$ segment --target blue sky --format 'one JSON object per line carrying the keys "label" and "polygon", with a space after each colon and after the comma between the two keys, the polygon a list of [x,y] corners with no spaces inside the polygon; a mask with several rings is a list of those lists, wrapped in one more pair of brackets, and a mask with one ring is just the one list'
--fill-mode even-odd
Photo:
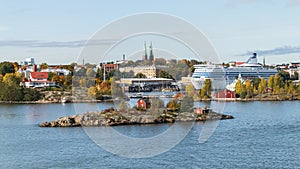
{"label": "blue sky", "polygon": [[[159,0],[145,1],[136,0],[126,1],[119,0],[101,1],[92,1],[66,0],[62,1],[54,0],[32,0],[24,1],[12,0],[10,1],[1,2],[0,11],[0,61],[19,61],[27,57],[35,57],[38,63],[45,62],[52,64],[67,64],[76,61],[78,56],[85,41],[89,39],[95,32],[109,23],[122,17],[134,14],[146,12],[159,12],[172,15],[177,16],[187,21],[195,26],[204,33],[214,46],[221,61],[226,62],[236,60],[245,61],[252,51],[257,51],[259,56],[265,56],[267,63],[288,63],[292,61],[300,61],[300,0],[270,0],[266,1],[260,0],[205,0],[183,1],[167,0],[163,1]],[[153,24],[161,24],[154,21]],[[258,58],[262,62],[262,57]]]}

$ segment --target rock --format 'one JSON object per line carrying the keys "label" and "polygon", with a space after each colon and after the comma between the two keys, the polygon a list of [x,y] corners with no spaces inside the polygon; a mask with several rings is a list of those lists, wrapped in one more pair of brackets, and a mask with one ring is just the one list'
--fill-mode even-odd
{"label": "rock", "polygon": [[213,112],[208,114],[197,114],[189,112],[180,112],[182,113],[165,111],[158,116],[154,116],[154,114],[150,112],[145,111],[141,112],[133,109],[129,111],[125,112],[116,111],[112,108],[100,112],[89,112],[81,115],[77,115],[62,117],[54,121],[41,123],[39,126],[42,127],[66,127],[89,126],[112,126],[116,125],[137,124],[141,124],[164,123],[173,123],[176,121],[181,121],[185,122],[192,121],[218,120],[229,119],[233,119],[234,117],[230,115],[225,115]]}

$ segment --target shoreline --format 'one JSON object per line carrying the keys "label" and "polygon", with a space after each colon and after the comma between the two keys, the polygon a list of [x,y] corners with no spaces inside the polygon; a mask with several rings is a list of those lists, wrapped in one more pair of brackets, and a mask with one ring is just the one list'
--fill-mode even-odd
{"label": "shoreline", "polygon": [[[60,101],[45,101],[41,100],[37,101],[0,101],[0,105],[3,104],[60,104],[79,103],[99,103],[108,102],[112,102],[115,100],[111,99],[106,99],[108,100],[75,100],[64,103]],[[198,99],[194,101],[196,102],[200,101],[201,102],[212,101],[231,102],[245,102],[260,101],[264,102],[269,101],[295,101],[300,100],[299,98],[282,99],[282,98],[277,97],[275,98],[249,98],[245,99],[237,98],[222,98],[204,99]]]}

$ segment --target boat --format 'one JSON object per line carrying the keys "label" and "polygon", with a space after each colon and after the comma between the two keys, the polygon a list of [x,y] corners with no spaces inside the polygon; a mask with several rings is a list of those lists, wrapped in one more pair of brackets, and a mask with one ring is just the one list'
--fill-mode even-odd
{"label": "boat", "polygon": [[278,73],[279,72],[275,69],[264,68],[263,65],[258,63],[257,58],[257,54],[253,52],[253,56],[252,56],[244,63],[238,66],[225,68],[225,74],[226,80],[227,78],[229,82],[233,82],[240,74],[242,78],[247,79],[247,78],[251,80],[255,78],[256,77],[268,79],[271,75],[274,75]]}
{"label": "boat", "polygon": [[206,79],[211,79],[212,83],[212,88],[216,90],[219,89],[225,89],[226,85],[230,84],[235,81],[234,80],[238,78],[239,74],[243,79],[248,79],[252,80],[256,77],[268,79],[271,75],[274,75],[279,72],[275,69],[272,69],[264,68],[263,65],[259,64],[257,60],[257,54],[253,53],[245,63],[236,66],[230,67],[222,67],[221,65],[209,64],[194,65],[195,69],[195,70],[192,76],[191,81],[196,89],[201,89],[203,86]]}
{"label": "boat", "polygon": [[132,95],[128,96],[131,98],[143,98],[143,94],[141,93],[137,93]]}
{"label": "boat", "polygon": [[61,100],[61,103],[68,103],[72,101],[68,98],[66,96],[65,98],[64,96]]}

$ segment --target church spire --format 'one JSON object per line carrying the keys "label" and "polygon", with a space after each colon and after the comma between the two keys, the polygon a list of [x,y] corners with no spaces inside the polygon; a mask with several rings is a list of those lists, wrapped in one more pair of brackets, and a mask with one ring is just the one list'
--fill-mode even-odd
{"label": "church spire", "polygon": [[147,52],[146,41],[144,43],[144,55],[143,60],[147,60],[148,58]]}
{"label": "church spire", "polygon": [[152,46],[152,42],[151,41],[150,47],[150,51],[149,60],[152,60],[150,61],[154,60],[153,50]]}

